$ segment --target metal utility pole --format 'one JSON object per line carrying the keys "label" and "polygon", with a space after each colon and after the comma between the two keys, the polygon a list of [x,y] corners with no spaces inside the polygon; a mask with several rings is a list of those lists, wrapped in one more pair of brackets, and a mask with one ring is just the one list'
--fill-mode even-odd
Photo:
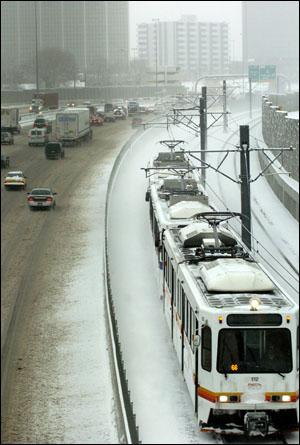
{"label": "metal utility pole", "polygon": [[[204,86],[201,88],[200,109],[200,132],[201,154],[201,161],[203,161],[202,165],[204,165],[206,157],[207,143],[207,88],[208,87]],[[203,186],[205,189],[206,175],[205,169],[202,169],[202,180]]]}
{"label": "metal utility pole", "polygon": [[242,240],[248,248],[251,251],[251,212],[250,189],[250,170],[249,147],[249,126],[245,125],[240,127],[240,169],[241,191],[241,203],[242,225]]}
{"label": "metal utility pole", "polygon": [[227,95],[226,80],[223,80],[223,117],[223,128],[224,132],[227,132],[228,128],[228,123],[227,106]]}
{"label": "metal utility pole", "polygon": [[34,3],[35,17],[35,34],[36,52],[36,90],[38,94],[39,92],[39,78],[38,59],[38,40],[37,21],[37,7],[36,2],[37,4],[36,0]]}
{"label": "metal utility pole", "polygon": [[252,118],[252,81],[250,77],[249,80],[249,104],[250,114],[250,118]]}
{"label": "metal utility pole", "polygon": [[[201,160],[201,165],[205,165],[206,155],[205,157],[206,146],[205,141],[206,143],[206,137],[205,133],[207,129],[206,130],[205,121],[206,110],[205,105],[205,99],[202,97],[200,97],[200,140]],[[206,176],[205,169],[204,167],[201,172],[201,175],[203,187],[205,187]]]}

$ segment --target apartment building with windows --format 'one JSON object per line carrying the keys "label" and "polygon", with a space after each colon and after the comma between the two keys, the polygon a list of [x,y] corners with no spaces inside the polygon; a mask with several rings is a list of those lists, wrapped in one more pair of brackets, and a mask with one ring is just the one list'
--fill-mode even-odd
{"label": "apartment building with windows", "polygon": [[138,52],[139,58],[145,60],[152,69],[156,69],[156,64],[159,69],[169,66],[175,66],[179,67],[184,77],[192,79],[207,74],[219,74],[228,72],[229,54],[229,49],[228,24],[224,22],[218,23],[212,23],[198,22],[196,16],[183,16],[180,20],[173,22],[156,20],[149,23],[142,23],[138,25]]}

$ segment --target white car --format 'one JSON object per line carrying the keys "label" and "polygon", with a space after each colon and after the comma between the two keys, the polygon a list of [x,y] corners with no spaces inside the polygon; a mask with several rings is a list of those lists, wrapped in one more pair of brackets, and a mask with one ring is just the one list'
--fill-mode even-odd
{"label": "white car", "polygon": [[22,171],[10,171],[12,172],[8,172],[6,177],[5,178],[4,183],[5,189],[18,188],[20,188],[25,189],[27,184],[26,177],[23,173]]}
{"label": "white car", "polygon": [[27,202],[30,209],[31,210],[37,209],[37,208],[41,209],[45,208],[48,209],[54,209],[56,205],[55,195],[58,193],[54,192],[53,192],[51,188],[35,188],[31,190],[33,191],[27,193]]}

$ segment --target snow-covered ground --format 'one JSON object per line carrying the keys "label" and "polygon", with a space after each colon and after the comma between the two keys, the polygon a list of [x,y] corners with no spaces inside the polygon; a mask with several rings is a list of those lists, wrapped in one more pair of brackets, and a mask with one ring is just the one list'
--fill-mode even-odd
{"label": "snow-covered ground", "polygon": [[[142,441],[149,444],[164,443],[205,443],[214,442],[214,437],[197,431],[197,424],[191,401],[181,374],[162,310],[157,278],[157,265],[150,228],[148,204],[145,200],[147,181],[141,168],[146,167],[149,159],[163,149],[158,141],[166,139],[183,139],[189,142],[190,150],[199,147],[199,138],[193,133],[177,128],[166,129],[153,128],[145,131],[132,145],[120,165],[113,185],[109,208],[109,252],[112,288],[129,385]],[[268,186],[261,180],[260,185],[263,189],[253,188],[252,195],[256,213],[268,230],[274,230],[274,235],[267,236],[258,223],[253,225],[258,238],[264,234],[263,243],[270,247],[271,241],[275,239],[294,264],[298,265],[297,235],[298,225],[278,201],[273,192],[267,191]],[[235,183],[223,185],[216,175],[210,173],[207,178],[215,200],[220,187],[230,199],[231,210],[239,211],[239,192]],[[248,120],[244,116],[230,121],[231,131],[224,135],[222,129],[211,131],[208,145],[210,149],[223,147],[224,143],[239,126],[247,124]],[[289,443],[297,443],[298,434],[294,434],[288,439]],[[228,161],[230,169],[235,173],[235,160]],[[229,143],[238,144],[239,137],[238,133]],[[253,160],[253,175],[258,167]],[[275,247],[274,255],[278,257],[278,251]],[[270,199],[275,201],[274,207]]]}

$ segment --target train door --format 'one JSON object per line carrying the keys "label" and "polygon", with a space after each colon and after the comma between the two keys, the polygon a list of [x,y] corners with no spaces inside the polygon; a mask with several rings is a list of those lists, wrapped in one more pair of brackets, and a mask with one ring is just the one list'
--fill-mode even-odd
{"label": "train door", "polygon": [[174,315],[173,336],[173,341],[178,359],[179,363],[181,360],[181,339],[182,333],[181,329],[182,323],[182,308],[181,301],[182,295],[181,297],[182,290],[180,280],[177,280],[177,287],[174,300]]}
{"label": "train door", "polygon": [[210,326],[204,324],[201,329],[201,342],[199,350],[200,354],[199,360],[198,387],[198,418],[199,422],[207,422],[209,414],[211,408],[209,403],[206,401],[210,401],[210,395],[214,388],[212,388],[212,332]]}

